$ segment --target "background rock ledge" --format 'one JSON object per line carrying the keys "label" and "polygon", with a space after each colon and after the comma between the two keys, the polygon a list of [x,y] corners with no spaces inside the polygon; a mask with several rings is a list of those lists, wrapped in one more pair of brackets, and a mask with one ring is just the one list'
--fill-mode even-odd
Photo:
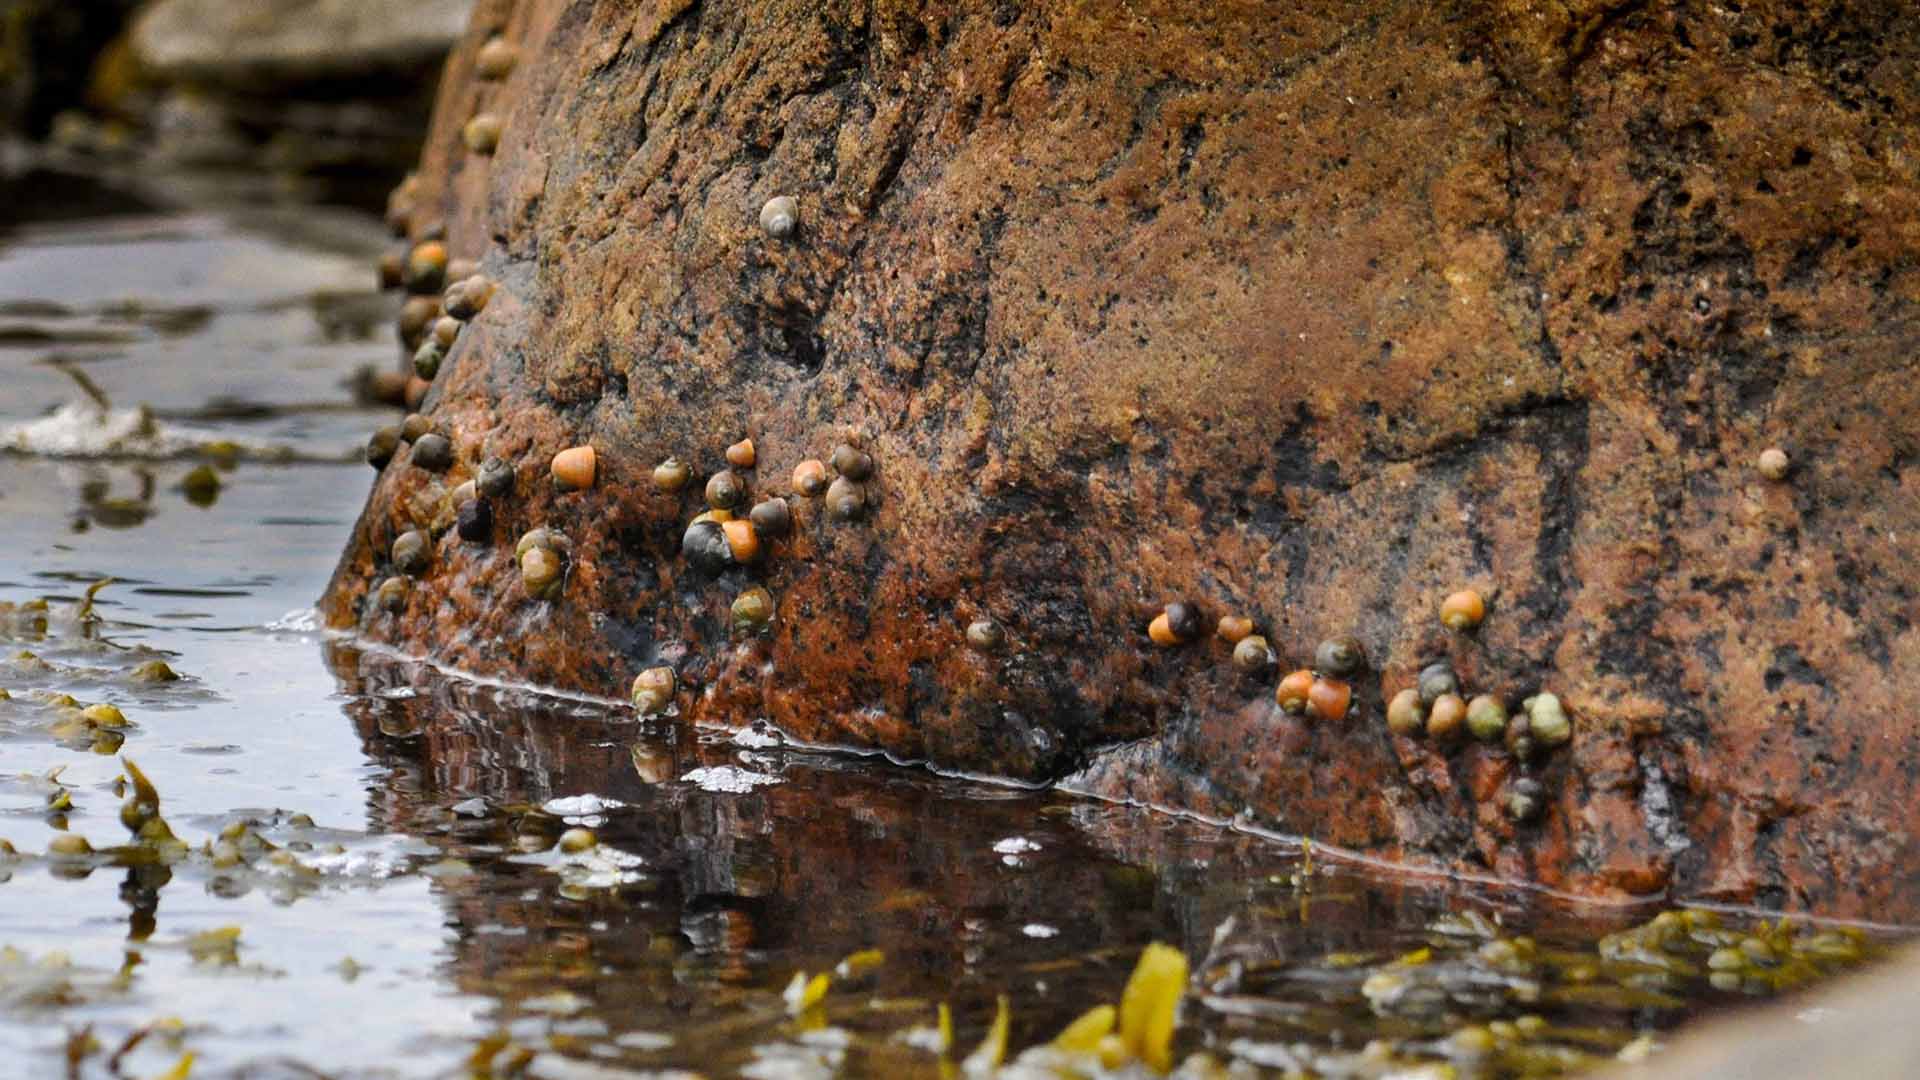
{"label": "background rock ledge", "polygon": [[[501,291],[455,347],[424,408],[457,444],[454,470],[437,477],[397,457],[380,478],[323,606],[331,622],[463,668],[611,695],[663,658],[681,670],[683,714],[731,725],[766,716],[797,736],[1224,815],[1430,866],[1486,872],[1614,899],[1667,894],[1906,919],[1920,907],[1920,635],[1912,628],[1919,571],[1920,26],[1901,1],[1232,3],[483,0],[445,73],[410,225],[416,238],[444,225],[455,257],[478,257]],[[877,460],[874,512],[849,526],[796,499],[796,533],[757,568],[704,580],[677,553],[699,491],[657,494],[649,470],[675,454],[705,477],[743,434],[759,444],[756,494],[787,494],[792,466],[852,437]],[[1550,803],[1538,824],[1515,827],[1500,809],[1513,764],[1501,750],[1395,740],[1382,724],[1382,700],[1445,655],[1475,691],[1561,693],[1576,720],[1574,741],[1533,769]],[[1142,631],[1163,603],[1251,615],[1293,668],[1330,634],[1356,633],[1375,661],[1344,724],[1304,724],[1277,712],[1271,679],[1240,678],[1215,640],[1158,651]],[[397,532],[444,511],[440,499],[491,453],[519,470],[487,546],[445,532],[399,615],[366,602]],[[577,555],[558,603],[524,596],[511,547],[534,524],[564,529]],[[729,642],[727,604],[753,580],[779,598],[771,637]],[[551,454],[585,440],[601,454],[597,488],[561,496],[546,481]],[[1463,584],[1492,597],[1487,623],[1471,638],[1438,627],[1438,600]],[[760,233],[757,209],[780,193],[799,199],[804,224],[789,243]],[[496,29],[520,51],[505,83],[475,80],[475,52]],[[460,128],[482,109],[506,121],[497,155],[468,154]],[[968,651],[963,629],[982,616],[1007,628],[1001,656]],[[1772,444],[1794,457],[1787,482],[1763,481],[1753,463]]]}
{"label": "background rock ledge", "polygon": [[162,78],[241,90],[260,90],[328,80],[361,82],[399,75],[410,79],[414,72],[438,59],[469,18],[475,0],[413,0],[401,5],[371,0],[157,0],[136,20],[132,40],[144,63]]}

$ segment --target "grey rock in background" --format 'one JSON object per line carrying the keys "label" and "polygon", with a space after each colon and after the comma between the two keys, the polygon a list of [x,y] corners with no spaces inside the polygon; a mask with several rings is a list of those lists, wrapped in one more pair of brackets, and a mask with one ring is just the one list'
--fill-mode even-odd
{"label": "grey rock in background", "polygon": [[423,0],[399,5],[386,0],[179,0],[158,0],[137,19],[133,29],[133,46],[145,66],[164,79],[200,83],[233,90],[258,91],[311,83],[383,75],[414,79],[423,65],[435,65],[466,26],[473,0]]}

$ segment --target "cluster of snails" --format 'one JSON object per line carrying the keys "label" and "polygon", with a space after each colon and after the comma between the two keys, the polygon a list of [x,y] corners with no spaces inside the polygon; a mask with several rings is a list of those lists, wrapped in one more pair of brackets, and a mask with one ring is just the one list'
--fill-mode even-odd
{"label": "cluster of snails", "polygon": [[[715,576],[729,568],[757,562],[766,542],[786,536],[792,529],[792,511],[785,497],[768,497],[747,508],[750,487],[741,474],[757,466],[757,451],[750,438],[727,447],[726,466],[710,476],[703,490],[708,508],[693,519],[682,538],[682,552],[697,569]],[[834,479],[829,481],[826,463],[805,461],[793,473],[796,493],[809,497],[825,496],[830,513],[841,520],[857,517],[866,507],[865,483],[873,474],[872,458],[851,445],[840,445],[831,456]],[[489,540],[494,528],[493,503],[511,494],[516,479],[511,465],[490,456],[449,497],[452,525],[463,540],[479,543]],[[410,444],[409,464],[436,474],[450,469],[456,460],[452,442],[420,414],[410,414],[402,424],[378,430],[368,442],[367,458],[374,467],[384,469]],[[514,555],[527,596],[548,601],[560,596],[572,556],[572,542],[558,529],[537,526],[521,536]],[[442,524],[405,530],[392,543],[387,556],[395,573],[376,586],[371,602],[380,610],[396,614],[405,609],[412,581],[428,572]],[[598,480],[598,453],[591,445],[564,448],[552,457],[547,474],[556,494],[590,490]],[[764,587],[753,586],[734,599],[729,611],[735,631],[743,634],[762,633],[775,617],[774,598]],[[644,715],[656,715],[672,701],[673,675],[670,669],[651,669],[634,682],[634,705]],[[677,458],[668,458],[653,469],[653,482],[662,493],[678,493],[691,482],[691,470]]]}
{"label": "cluster of snails", "polygon": [[[741,472],[751,471],[757,463],[757,452],[751,439],[744,439],[726,448],[727,466],[711,474],[703,488],[707,509],[692,519],[682,537],[682,553],[695,568],[714,577],[731,566],[751,564],[760,558],[764,541],[784,536],[791,528],[790,510],[784,499],[771,498],[748,507],[749,487]],[[691,470],[676,458],[669,458],[654,468],[655,486],[665,494],[679,493],[691,479]]]}
{"label": "cluster of snails", "polygon": [[449,266],[443,230],[437,227],[405,251],[387,253],[379,262],[379,283],[383,289],[404,289],[408,295],[401,307],[396,326],[401,345],[409,354],[417,350],[442,312],[441,297]]}
{"label": "cluster of snails", "polygon": [[[381,261],[381,287],[407,290],[398,325],[401,342],[412,355],[414,376],[403,390],[407,405],[414,408],[425,396],[465,323],[481,313],[493,293],[493,284],[472,265],[449,261],[444,228],[435,226],[407,251],[392,253]],[[695,567],[711,575],[759,560],[765,542],[791,532],[791,510],[785,498],[771,497],[749,506],[748,485],[738,472],[755,468],[756,448],[749,438],[726,449],[727,466],[709,477],[704,492],[708,508],[691,521],[682,539],[682,552]],[[808,498],[824,498],[827,513],[842,522],[856,519],[866,512],[872,459],[855,447],[842,445],[831,455],[832,471],[820,460],[805,461],[793,472],[793,491]],[[512,492],[515,472],[503,462],[491,457],[453,493],[454,524],[463,539],[480,543],[491,537],[494,523],[493,503]],[[527,595],[551,600],[562,592],[573,544],[559,530],[540,526],[522,535],[514,553]],[[415,414],[405,425],[378,430],[368,442],[367,460],[381,470],[410,442],[412,464],[436,473],[446,471],[455,461],[451,443]],[[374,601],[382,611],[402,611],[411,585],[429,567],[437,528],[408,530],[396,538],[388,555],[396,573],[376,587]],[[564,494],[594,487],[598,460],[592,446],[578,446],[557,453],[549,470],[555,492]],[[633,685],[633,703],[643,715],[657,715],[669,706],[676,688],[673,669],[661,666],[642,673]],[[773,596],[757,585],[737,596],[729,610],[736,631],[762,632],[774,617]],[[518,61],[516,48],[496,32],[475,55],[474,74],[485,83],[508,79]],[[492,155],[501,140],[505,121],[483,103],[461,130],[462,143],[474,154]],[[777,241],[793,237],[800,225],[799,203],[792,196],[769,198],[757,217],[762,230]],[[388,198],[387,222],[397,237],[410,235],[421,182],[411,175]],[[662,492],[677,493],[691,481],[691,469],[671,457],[653,469],[654,483]]]}
{"label": "cluster of snails", "polygon": [[[413,375],[399,393],[409,408],[419,405],[465,324],[480,314],[494,295],[494,283],[480,271],[475,260],[449,258],[442,228],[436,227],[404,252],[391,252],[380,261],[380,286],[403,289],[408,293],[395,325],[401,346],[411,354]],[[411,213],[410,193],[418,180],[410,176],[390,198],[390,223],[404,236]]]}
{"label": "cluster of snails", "polygon": [[[741,474],[756,465],[756,452],[752,440],[744,440],[727,448],[727,465],[710,476],[703,491],[708,508],[693,519],[682,537],[682,554],[701,572],[716,576],[731,566],[752,563],[760,557],[763,540],[784,537],[791,529],[791,508],[785,498],[771,497],[749,506],[749,486]],[[827,465],[817,460],[802,461],[793,474],[792,484],[795,494],[812,499],[824,495],[828,514],[841,521],[857,519],[867,507],[865,483],[872,475],[872,459],[865,453],[844,443],[830,456],[837,476],[829,482]],[[677,458],[668,458],[654,469],[654,483],[664,493],[677,493],[691,480],[691,470]]]}
{"label": "cluster of snails", "polygon": [[[421,237],[421,243],[409,252],[388,254],[381,262],[380,279],[382,288],[406,287],[409,293],[430,297],[448,283],[458,283],[472,276],[474,269],[462,270],[458,261],[449,266],[443,245],[444,229],[437,226]],[[395,237],[408,237],[422,190],[419,175],[410,173],[389,195],[384,220]],[[477,52],[475,72],[484,83],[504,80],[516,66],[517,50],[497,33]],[[463,143],[476,153],[490,154],[497,145],[504,125],[498,114],[483,111],[472,118],[462,129]],[[422,331],[434,316],[414,318]],[[456,319],[471,318],[454,312]],[[417,341],[407,347],[414,350]]]}
{"label": "cluster of snails", "polygon": [[1312,668],[1296,670],[1283,677],[1276,689],[1275,700],[1283,710],[1296,715],[1303,714],[1319,720],[1336,721],[1344,719],[1352,703],[1351,679],[1365,669],[1367,662],[1363,646],[1353,637],[1343,636],[1321,641],[1316,649]]}
{"label": "cluster of snails", "polygon": [[[517,62],[517,50],[501,36],[496,34],[485,43],[476,55],[474,72],[482,82],[497,82],[509,77]],[[498,113],[484,108],[468,120],[461,133],[463,143],[471,153],[490,156],[497,148],[504,130],[504,120]]]}
{"label": "cluster of snails", "polygon": [[[495,521],[493,504],[511,494],[515,479],[513,467],[496,457],[488,457],[477,469],[473,478],[457,486],[449,498],[454,507],[454,528],[462,540],[482,544],[491,538]],[[559,530],[539,526],[525,533],[516,544],[515,557],[526,593],[536,599],[554,599],[559,595],[572,550],[571,541]],[[590,445],[565,449],[555,455],[549,470],[555,491],[566,492],[592,487],[595,479],[596,456]],[[393,567],[407,577],[420,577],[430,562],[431,540],[427,533],[415,528],[397,538],[390,553]],[[434,452],[432,463],[443,469],[451,459],[451,449],[444,436],[430,432],[421,434],[414,443],[413,463],[420,466],[423,445]],[[406,588],[404,580],[390,577],[376,592],[376,601],[384,610],[397,611],[405,604]]]}
{"label": "cluster of snails", "polygon": [[466,323],[478,315],[491,299],[495,287],[472,260],[450,260],[439,230],[434,230],[434,235],[414,245],[403,255],[391,254],[381,261],[381,285],[406,289],[409,298],[402,307],[397,326],[402,345],[412,353],[414,374],[429,384]]}
{"label": "cluster of snails", "polygon": [[410,445],[409,463],[428,472],[440,473],[450,468],[455,463],[451,440],[435,430],[427,417],[417,412],[407,415],[401,424],[383,427],[375,431],[369,439],[365,452],[366,460],[377,470],[383,470],[397,455],[402,445]]}
{"label": "cluster of snails", "polygon": [[429,383],[436,377],[442,363],[464,326],[484,310],[493,294],[494,286],[490,279],[477,271],[452,281],[447,287],[441,301],[440,310],[444,313],[434,321],[432,328],[415,350],[412,361],[415,374]]}
{"label": "cluster of snails", "polygon": [[[1467,701],[1451,663],[1440,661],[1424,667],[1413,686],[1401,690],[1388,701],[1385,724],[1393,735],[1449,743],[1466,734],[1483,743],[1499,743],[1524,765],[1572,740],[1572,724],[1558,696],[1544,690],[1526,699],[1515,713],[1495,694],[1480,694]],[[1338,636],[1318,643],[1311,666],[1283,676],[1275,691],[1276,702],[1286,713],[1327,721],[1343,720],[1352,706],[1352,678],[1368,667],[1364,646],[1352,636]],[[1266,638],[1255,633],[1251,618],[1230,613],[1218,619],[1215,634],[1232,646],[1232,664],[1247,675],[1262,675],[1276,666],[1277,656]],[[1154,644],[1168,648],[1196,640],[1202,632],[1201,617],[1193,605],[1177,601],[1166,605],[1148,624],[1148,637]],[[1464,634],[1477,628],[1487,613],[1484,599],[1472,589],[1449,594],[1440,607],[1440,621],[1451,630]],[[1517,821],[1533,820],[1545,807],[1545,793],[1537,781],[1524,775],[1511,783],[1506,796],[1506,811]],[[998,626],[978,621],[968,628],[968,641],[983,652],[998,645]]]}
{"label": "cluster of snails", "polygon": [[[395,539],[387,554],[396,574],[382,581],[374,590],[373,603],[381,610],[396,614],[404,609],[410,588],[408,579],[422,577],[431,563],[434,539],[451,526],[465,542],[484,543],[491,539],[494,525],[494,503],[510,495],[514,484],[514,469],[498,458],[489,456],[475,469],[473,477],[455,486],[428,527],[407,530]],[[452,440],[435,429],[430,418],[414,412],[400,424],[377,429],[367,444],[366,459],[377,469],[388,468],[404,446],[410,447],[407,464],[434,474],[445,473],[456,464]],[[568,450],[556,457],[556,469],[569,471],[579,455],[567,459]],[[552,582],[551,578],[528,590],[530,594],[542,594]]]}
{"label": "cluster of snails", "polygon": [[[1351,678],[1365,669],[1367,661],[1363,644],[1349,635],[1324,640],[1316,647],[1313,667],[1296,670],[1282,678],[1276,690],[1276,701],[1287,713],[1338,722],[1346,716],[1352,701]],[[1278,657],[1265,637],[1254,633],[1253,620],[1238,614],[1228,614],[1217,620],[1215,635],[1232,646],[1232,661],[1237,669],[1250,675],[1262,675],[1276,665]],[[1200,637],[1203,622],[1195,606],[1180,600],[1167,605],[1149,622],[1148,637],[1157,646],[1170,647],[1188,643]]]}
{"label": "cluster of snails", "polygon": [[1557,696],[1545,691],[1523,700],[1520,712],[1510,714],[1506,705],[1497,695],[1481,694],[1468,701],[1462,696],[1456,674],[1448,663],[1438,662],[1421,670],[1415,686],[1401,690],[1387,705],[1387,726],[1394,734],[1413,737],[1424,735],[1438,741],[1452,741],[1464,731],[1483,743],[1501,743],[1521,761],[1531,761],[1539,752],[1563,745],[1571,739],[1571,725]]}
{"label": "cluster of snails", "polygon": [[[542,526],[527,531],[516,544],[515,558],[520,570],[522,585],[528,596],[540,600],[556,600],[563,589],[565,574],[572,560],[572,542],[558,529]],[[555,493],[564,494],[586,490],[596,486],[598,454],[590,444],[564,448],[552,457],[548,470],[549,481]],[[476,496],[489,500],[503,497],[512,490],[513,473],[510,467],[494,458],[483,463],[474,483]],[[491,512],[485,524],[491,529]]]}
{"label": "cluster of snails", "polygon": [[523,587],[530,597],[543,600],[555,599],[562,589],[566,570],[571,560],[572,544],[562,531],[545,527],[537,527],[524,534],[516,544],[515,557],[520,570]]}
{"label": "cluster of snails", "polygon": [[[708,477],[703,492],[706,508],[689,522],[681,541],[681,553],[698,572],[716,577],[733,567],[749,565],[761,559],[766,543],[786,537],[792,530],[792,509],[786,497],[772,496],[754,503],[746,477],[758,464],[756,447],[749,437],[731,445],[725,450],[726,465]],[[828,514],[841,521],[859,518],[868,504],[864,485],[873,475],[873,461],[867,453],[844,443],[830,454],[831,465],[812,458],[799,464],[792,475],[792,489],[799,498],[824,498]],[[763,633],[775,618],[775,598],[762,586],[752,586],[735,598],[730,607],[731,628],[742,636]],[[650,717],[667,709],[676,685],[672,668],[658,667],[642,672],[633,683],[632,700],[639,714]],[[677,457],[669,457],[653,469],[654,486],[664,494],[678,494],[692,482],[692,469]]]}
{"label": "cluster of snails", "polygon": [[[1558,696],[1544,690],[1525,699],[1518,711],[1510,711],[1505,701],[1497,694],[1483,693],[1466,699],[1451,663],[1439,661],[1422,668],[1413,687],[1403,688],[1390,699],[1386,713],[1387,728],[1395,735],[1412,738],[1424,737],[1440,744],[1457,743],[1463,734],[1481,743],[1501,745],[1523,765],[1531,765],[1538,757],[1572,741],[1572,724]],[[1463,633],[1474,631],[1485,617],[1485,600],[1474,590],[1462,590],[1449,595],[1441,604],[1440,619],[1451,630]],[[1545,807],[1545,791],[1536,779],[1523,775],[1509,784],[1504,800],[1506,813],[1518,823],[1536,819]]]}
{"label": "cluster of snails", "polygon": [[[493,287],[470,260],[448,260],[444,227],[437,225],[427,230],[416,245],[404,253],[391,253],[381,260],[379,278],[382,289],[404,287],[410,295],[402,309],[398,326],[402,344],[412,356],[416,380],[408,382],[403,395],[409,408],[417,405],[457,337],[462,324],[479,314],[491,296]],[[410,234],[420,193],[420,178],[412,173],[389,195],[385,220],[395,236],[405,238]],[[484,83],[504,80],[516,66],[517,50],[497,33],[476,54],[475,73]],[[499,143],[505,123],[497,113],[481,110],[463,128],[461,138],[470,151],[490,155]]]}
{"label": "cluster of snails", "polygon": [[[866,485],[872,474],[873,465],[870,456],[851,445],[841,444],[832,453],[829,460],[835,476],[825,487],[824,500],[828,513],[839,520],[850,521],[858,518],[864,513],[868,501]],[[795,469],[794,489],[810,497],[816,494],[825,475],[820,462],[808,459]]]}

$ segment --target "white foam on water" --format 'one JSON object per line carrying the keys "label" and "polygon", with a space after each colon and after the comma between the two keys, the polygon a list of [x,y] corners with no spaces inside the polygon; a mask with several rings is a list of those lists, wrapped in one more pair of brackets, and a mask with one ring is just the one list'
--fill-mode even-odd
{"label": "white foam on water", "polygon": [[783,782],[780,777],[752,771],[734,766],[698,767],[681,777],[682,781],[694,784],[703,790],[719,793],[744,794],[759,786],[777,784]]}
{"label": "white foam on water", "polygon": [[604,814],[608,811],[624,807],[628,804],[616,799],[606,798],[591,794],[550,798],[541,807],[547,813],[566,818]]}
{"label": "white foam on water", "polygon": [[307,635],[320,633],[325,629],[318,612],[316,608],[295,609],[266,624],[264,630],[271,632]]}
{"label": "white foam on water", "polygon": [[68,401],[49,415],[0,429],[0,446],[21,453],[53,457],[121,457],[170,458],[193,446],[195,441],[159,422],[145,406],[126,409],[108,409],[90,401]]}

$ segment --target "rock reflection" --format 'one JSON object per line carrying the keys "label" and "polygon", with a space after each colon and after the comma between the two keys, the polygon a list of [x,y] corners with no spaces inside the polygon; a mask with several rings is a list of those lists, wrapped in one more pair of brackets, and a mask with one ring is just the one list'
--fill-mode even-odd
{"label": "rock reflection", "polygon": [[[949,780],[893,766],[784,746],[775,733],[689,731],[670,722],[636,722],[630,712],[442,677],[426,666],[334,644],[328,659],[350,694],[347,711],[385,776],[369,791],[375,826],[416,836],[476,871],[435,880],[454,935],[446,971],[457,990],[490,998],[502,1043],[606,1063],[736,1070],[789,1044],[796,1033],[779,993],[796,972],[827,972],[856,951],[880,950],[884,963],[837,986],[825,1022],[846,1033],[846,1070],[929,1069],[937,1062],[896,1038],[950,1002],[964,1043],[980,1038],[998,994],[1014,1000],[1014,1047],[1043,1042],[1093,1003],[1113,1001],[1139,949],[1157,939],[1184,950],[1197,969],[1182,1039],[1244,1061],[1288,1061],[1366,1076],[1421,1062],[1477,1060],[1548,1072],[1587,1067],[1701,1007],[1681,959],[1657,992],[1608,972],[1593,950],[1597,939],[1650,913],[1551,908],[1529,897],[1416,879],[1374,878],[1232,830],[1064,796]],[[583,825],[599,836],[598,863],[554,849],[560,832]]]}
{"label": "rock reflection", "polygon": [[134,490],[131,494],[116,494],[114,471],[103,468],[89,468],[79,487],[80,506],[73,518],[73,531],[81,532],[96,524],[108,528],[132,528],[144,523],[155,513],[156,480],[152,472],[144,468],[130,469]]}
{"label": "rock reflection", "polygon": [[[376,825],[422,837],[473,863],[480,874],[439,884],[459,939],[450,968],[460,989],[496,997],[502,1027],[524,1033],[552,1023],[549,994],[562,989],[586,1002],[572,1020],[591,1015],[611,1032],[666,1031],[676,1035],[672,1050],[643,1050],[615,1041],[600,1050],[656,1064],[743,1064],[756,1037],[773,1037],[784,1018],[777,993],[795,970],[825,970],[862,948],[885,953],[873,991],[923,1008],[898,1022],[930,1020],[936,1001],[951,1000],[963,1021],[983,1024],[994,996],[1022,979],[1021,966],[1042,959],[1022,927],[1042,921],[1061,930],[1043,952],[1066,959],[1109,948],[1114,955],[1047,973],[1047,998],[1024,1016],[1032,1038],[1089,996],[1110,997],[1126,970],[1118,957],[1166,930],[1164,914],[1187,883],[1163,894],[1153,869],[1129,866],[1086,843],[1067,802],[1055,796],[946,781],[899,769],[658,724],[638,724],[627,714],[436,677],[427,669],[340,647],[330,659],[353,694],[348,710],[372,755],[391,770],[372,794]],[[537,865],[514,861],[530,834],[547,846],[568,823],[542,809],[558,797],[589,793],[622,806],[589,817],[602,842],[637,858],[646,875],[635,883],[566,898]],[[992,845],[1008,835],[1037,836],[1038,851],[1018,867],[1005,862]],[[779,780],[736,789],[681,779],[730,769]],[[479,796],[494,812],[482,820],[455,815],[448,808]]]}

